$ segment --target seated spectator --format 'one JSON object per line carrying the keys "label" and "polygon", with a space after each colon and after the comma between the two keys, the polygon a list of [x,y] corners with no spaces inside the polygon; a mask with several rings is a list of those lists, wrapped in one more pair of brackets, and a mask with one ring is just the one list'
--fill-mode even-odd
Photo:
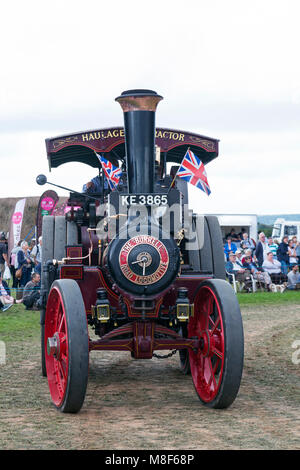
{"label": "seated spectator", "polygon": [[289,266],[290,268],[298,264],[298,258],[296,252],[296,248],[294,248],[293,239],[289,240],[288,244],[289,262]]}
{"label": "seated spectator", "polygon": [[274,242],[272,237],[269,237],[268,239],[268,243],[270,250],[273,254],[273,259],[277,259],[277,253],[278,245]]}
{"label": "seated spectator", "polygon": [[230,238],[232,242],[240,242],[241,240],[239,236],[239,235],[236,234],[234,228],[232,228],[229,234],[226,235],[226,240],[228,240]]}
{"label": "seated spectator", "polygon": [[229,253],[231,252],[235,253],[237,249],[237,247],[232,241],[231,236],[229,236],[226,243],[224,247],[224,252],[226,256],[227,262],[229,259]]}
{"label": "seated spectator", "polygon": [[241,230],[242,231],[238,233],[238,238],[239,236],[240,240],[243,240],[243,234],[246,233],[246,229],[242,227]]}
{"label": "seated spectator", "polygon": [[240,244],[240,248],[243,252],[244,251],[247,249],[247,246],[245,242],[243,241],[242,240]]}
{"label": "seated spectator", "polygon": [[264,270],[265,271],[269,273],[272,280],[272,283],[277,284],[282,284],[282,283],[287,281],[287,275],[281,271],[281,265],[280,261],[274,259],[272,251],[267,254],[267,259],[264,261],[262,266]]}
{"label": "seated spectator", "polygon": [[239,249],[237,249],[235,253],[236,255],[236,261],[243,269],[243,264],[242,259],[243,255],[243,251]]}
{"label": "seated spectator", "polygon": [[225,268],[228,274],[234,274],[237,281],[244,283],[247,290],[251,288],[252,286],[250,271],[244,268],[239,261],[234,253],[230,253],[232,254],[229,254],[229,261],[226,263]]}
{"label": "seated spectator", "polygon": [[243,265],[244,265],[245,259],[246,257],[250,257],[251,261],[251,262],[255,262],[255,260],[253,256],[252,255],[252,251],[251,249],[247,249],[242,256],[241,260]]}
{"label": "seated spectator", "polygon": [[11,293],[7,283],[6,282],[2,277],[2,273],[0,271],[0,300],[2,307],[2,311],[6,310],[8,308],[14,304],[22,303],[22,299],[18,300],[15,299],[10,295]]}
{"label": "seated spectator", "polygon": [[31,281],[28,282],[25,286],[23,294],[23,302],[26,307],[26,310],[40,310],[37,306],[37,302],[40,297],[40,277],[39,273],[33,273],[31,277]]}
{"label": "seated spectator", "polygon": [[258,237],[259,238],[258,242],[256,246],[255,253],[256,258],[259,266],[263,266],[262,265],[264,261],[267,257],[267,254],[270,250],[268,244],[266,240],[265,234],[262,232],[261,232]]}
{"label": "seated spectator", "polygon": [[281,243],[279,244],[277,252],[277,258],[279,262],[280,260],[282,272],[285,274],[289,273],[288,272],[289,259],[288,242],[288,236],[284,236]]}
{"label": "seated spectator", "polygon": [[290,289],[300,289],[300,279],[299,268],[297,264],[293,265],[287,276],[288,278],[287,288]]}
{"label": "seated spectator", "polygon": [[298,265],[294,265],[291,270],[288,274],[287,276],[288,278],[287,285],[287,289],[291,290],[295,290],[300,282],[300,278],[299,269]]}
{"label": "seated spectator", "polygon": [[245,255],[245,260],[243,264],[244,268],[249,270],[253,276],[253,278],[261,283],[270,291],[272,290],[272,281],[270,276],[268,272],[264,271],[263,268],[260,267],[252,260],[250,255]]}
{"label": "seated spectator", "polygon": [[255,248],[255,245],[252,239],[249,238],[247,232],[243,232],[242,237],[241,246],[244,250],[249,249],[250,249],[252,253]]}

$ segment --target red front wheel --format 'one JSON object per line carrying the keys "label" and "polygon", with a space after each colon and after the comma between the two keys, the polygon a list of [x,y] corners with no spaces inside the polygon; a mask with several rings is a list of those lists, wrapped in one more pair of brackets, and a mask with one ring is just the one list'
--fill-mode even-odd
{"label": "red front wheel", "polygon": [[238,392],[242,375],[244,350],[243,328],[240,310],[235,294],[230,285],[225,281],[218,279],[204,281],[200,287],[194,303],[194,316],[189,320],[188,337],[195,337],[199,339],[199,349],[189,351],[190,368],[194,385],[199,398],[204,405],[214,408],[226,408],[232,404]]}
{"label": "red front wheel", "polygon": [[88,378],[89,353],[86,315],[82,296],[78,285],[74,280],[68,279],[62,279],[54,282],[49,293],[47,304],[45,320],[45,333],[44,337],[45,359],[47,375],[50,393],[53,403],[60,411],[65,412],[76,413],[81,409],[85,396]]}

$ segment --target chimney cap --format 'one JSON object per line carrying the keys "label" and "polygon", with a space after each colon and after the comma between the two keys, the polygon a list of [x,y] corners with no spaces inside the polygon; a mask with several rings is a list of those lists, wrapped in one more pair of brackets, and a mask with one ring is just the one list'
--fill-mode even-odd
{"label": "chimney cap", "polygon": [[128,97],[137,96],[135,97],[142,96],[154,96],[162,98],[160,95],[158,95],[155,91],[147,89],[130,89],[132,90],[127,90],[122,92],[120,96],[116,98],[116,100],[121,97],[123,98]]}
{"label": "chimney cap", "polygon": [[128,90],[123,92],[120,96],[115,99],[121,106],[124,112],[133,111],[151,111],[155,112],[158,102],[164,98],[155,92],[156,91],[145,89],[134,89],[132,90]]}

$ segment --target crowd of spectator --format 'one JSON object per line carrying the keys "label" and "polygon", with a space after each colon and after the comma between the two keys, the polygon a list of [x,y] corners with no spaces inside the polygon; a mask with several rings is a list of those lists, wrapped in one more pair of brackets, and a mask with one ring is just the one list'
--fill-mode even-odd
{"label": "crowd of spectator", "polygon": [[[42,251],[42,237],[39,237],[37,245],[33,239],[30,244],[25,240],[21,240],[11,251],[9,259],[8,254],[7,240],[5,234],[1,232],[0,237],[0,308],[2,311],[6,310],[16,303],[23,303],[27,309],[38,310],[37,302],[40,296],[41,257]],[[8,279],[12,279],[12,288],[16,293],[16,299],[11,296],[11,291],[6,281]]]}
{"label": "crowd of spectator", "polygon": [[259,233],[257,242],[250,238],[244,229],[237,235],[233,229],[227,234],[224,246],[225,268],[230,282],[232,282],[234,275],[235,280],[241,283],[243,289],[249,292],[253,289],[253,278],[264,290],[275,292],[279,291],[282,292],[286,289],[292,290],[296,289],[300,289],[300,276],[299,272],[300,260],[300,243],[295,235],[289,240],[288,236],[283,237],[281,242],[274,241],[272,237],[267,238],[263,232]]}
{"label": "crowd of spectator", "polygon": [[[286,289],[292,290],[300,288],[300,276],[299,272],[300,260],[300,243],[295,235],[289,240],[288,236],[283,237],[281,242],[274,241],[271,237],[267,238],[263,232],[259,232],[257,242],[250,238],[244,229],[237,235],[233,229],[227,234],[224,246],[225,270],[231,283],[233,278],[241,284],[243,289],[249,292],[253,291],[253,279],[264,289],[268,291],[277,292],[279,286],[281,293]],[[0,310],[5,310],[16,303],[23,303],[27,309],[38,309],[37,303],[40,296],[42,237],[39,237],[37,245],[33,239],[30,244],[25,240],[21,241],[12,250],[8,260],[7,240],[4,233],[0,233]],[[8,267],[9,275],[12,279],[12,287],[17,293],[16,299],[12,297],[10,289],[5,279],[5,271]]]}

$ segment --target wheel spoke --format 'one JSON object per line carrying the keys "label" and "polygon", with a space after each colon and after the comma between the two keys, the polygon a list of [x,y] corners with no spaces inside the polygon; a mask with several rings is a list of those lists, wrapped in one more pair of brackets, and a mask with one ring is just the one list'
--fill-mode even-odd
{"label": "wheel spoke", "polygon": [[[57,331],[60,333],[62,330],[63,325],[64,327],[64,316],[62,311],[60,311],[61,317]],[[65,331],[65,327],[64,330],[62,331]]]}
{"label": "wheel spoke", "polygon": [[68,357],[67,359],[67,355],[62,353],[61,356],[61,361],[67,363]]}
{"label": "wheel spoke", "polygon": [[215,363],[213,367],[213,371],[214,375],[217,375],[217,370],[221,361],[221,359],[220,358],[216,358],[216,359]]}
{"label": "wheel spoke", "polygon": [[212,328],[210,331],[210,333],[212,336],[220,324],[220,317],[218,316],[217,320],[218,321],[214,322],[211,317],[210,320],[212,324],[213,327]]}
{"label": "wheel spoke", "polygon": [[214,312],[214,299],[210,296],[208,296],[206,300],[206,302],[203,307],[204,318],[205,324],[205,329],[208,329],[209,327],[209,322],[211,318],[211,316]]}
{"label": "wheel spoke", "polygon": [[[58,369],[60,376],[61,381],[63,382],[63,386],[65,386],[66,381],[67,377],[67,372],[66,363],[63,361],[58,361]],[[66,367],[63,367],[63,363],[64,365]]]}
{"label": "wheel spoke", "polygon": [[215,371],[212,365],[211,359],[209,358],[208,360],[211,374],[207,384],[209,389],[213,389],[211,390],[214,391],[217,389],[217,385],[215,377]]}
{"label": "wheel spoke", "polygon": [[214,354],[221,360],[223,359],[223,355],[222,351],[220,351],[217,349],[215,348],[217,347],[212,347],[212,353]]}

